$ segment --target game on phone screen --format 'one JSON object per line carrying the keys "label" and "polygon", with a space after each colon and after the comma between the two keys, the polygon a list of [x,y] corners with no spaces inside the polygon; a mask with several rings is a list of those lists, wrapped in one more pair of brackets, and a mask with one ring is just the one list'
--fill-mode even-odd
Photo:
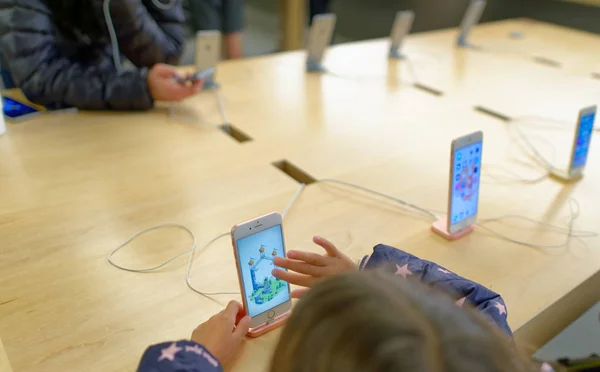
{"label": "game on phone screen", "polygon": [[237,245],[239,261],[247,307],[248,314],[252,317],[259,315],[277,306],[289,301],[289,284],[274,277],[271,272],[275,267],[273,260],[276,256],[284,257],[282,226],[278,225],[252,235],[239,239]]}
{"label": "game on phone screen", "polygon": [[482,148],[482,141],[462,148],[455,151],[454,161],[452,175],[452,191],[451,208],[450,212],[451,216],[451,224],[455,224],[467,218],[477,214]]}
{"label": "game on phone screen", "polygon": [[572,167],[575,168],[579,167],[584,166],[587,160],[589,149],[590,142],[593,130],[595,117],[595,113],[590,113],[581,117],[579,129],[577,134],[577,138],[573,155]]}

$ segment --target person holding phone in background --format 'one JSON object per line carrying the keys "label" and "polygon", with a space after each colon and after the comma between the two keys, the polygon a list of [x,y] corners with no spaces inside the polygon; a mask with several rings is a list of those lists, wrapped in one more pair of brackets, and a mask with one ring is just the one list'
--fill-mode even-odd
{"label": "person holding phone in background", "polygon": [[[183,85],[176,82],[177,71],[171,64],[176,64],[184,48],[184,13],[179,0],[0,0],[0,54],[16,85],[30,101],[43,105],[62,105],[85,109],[143,110],[152,108],[155,100],[170,101],[180,101],[197,93],[201,88],[202,82]],[[115,66],[110,35],[112,23],[118,42],[118,54],[122,54],[136,67],[120,70],[120,66]],[[103,10],[107,4],[109,9],[108,15]]]}
{"label": "person holding phone in background", "polygon": [[188,0],[189,7],[193,24],[195,31],[203,31],[216,30],[222,32],[223,36],[223,50],[227,59],[233,59],[242,58],[244,54],[243,48],[242,31],[244,27],[244,0]]}

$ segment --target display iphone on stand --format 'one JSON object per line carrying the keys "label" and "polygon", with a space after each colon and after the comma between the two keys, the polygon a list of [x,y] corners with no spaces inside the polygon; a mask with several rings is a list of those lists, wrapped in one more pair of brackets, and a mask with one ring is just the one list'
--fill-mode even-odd
{"label": "display iphone on stand", "polygon": [[466,235],[472,231],[477,218],[479,197],[483,144],[483,133],[479,131],[453,140],[451,145],[449,190],[448,197],[448,212],[446,218],[441,218],[432,225],[432,229],[446,239],[454,240]]}
{"label": "display iphone on stand", "polygon": [[245,313],[251,317],[251,323],[248,336],[257,337],[283,324],[291,312],[290,288],[288,283],[272,276],[272,271],[277,268],[274,264],[274,258],[278,256],[285,257],[285,246],[282,222],[282,216],[276,212],[234,226],[231,231],[232,241]]}
{"label": "display iphone on stand", "polygon": [[391,42],[389,56],[392,58],[404,59],[405,57],[401,52],[401,48],[405,37],[411,30],[415,15],[414,11],[408,10],[406,11],[399,11],[396,15],[394,23],[392,29],[390,37]]}
{"label": "display iphone on stand", "polygon": [[211,73],[204,76],[204,88],[209,89],[219,87],[215,80],[216,69],[217,65],[221,58],[221,32],[216,30],[211,30],[205,31],[201,30],[196,33],[196,48],[195,61],[196,73],[210,72]]}
{"label": "display iphone on stand", "polygon": [[592,106],[582,109],[579,113],[571,151],[569,166],[566,171],[562,170],[554,169],[551,170],[551,175],[562,180],[573,181],[583,177],[583,171],[587,162],[590,144],[594,129],[594,124],[597,110],[597,106]]}
{"label": "display iphone on stand", "polygon": [[458,37],[457,45],[466,47],[471,46],[468,42],[468,37],[473,27],[478,24],[486,6],[487,0],[471,0],[466,12],[461,22],[460,29],[460,33]]}
{"label": "display iphone on stand", "polygon": [[336,15],[332,13],[315,15],[312,24],[310,28],[307,49],[307,70],[309,71],[324,72],[325,70],[322,64],[323,59],[326,49],[330,45],[335,27],[336,21]]}

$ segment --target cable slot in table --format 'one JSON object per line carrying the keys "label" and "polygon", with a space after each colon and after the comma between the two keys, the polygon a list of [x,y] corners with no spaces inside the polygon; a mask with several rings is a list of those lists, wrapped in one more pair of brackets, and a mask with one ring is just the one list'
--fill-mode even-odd
{"label": "cable slot in table", "polygon": [[592,77],[595,79],[599,79],[600,81],[600,73],[592,73]]}
{"label": "cable slot in table", "polygon": [[475,111],[492,117],[498,120],[505,121],[503,122],[508,122],[512,120],[511,118],[505,115],[483,106],[478,106],[474,107]]}
{"label": "cable slot in table", "polygon": [[299,183],[308,185],[316,182],[316,179],[295,165],[284,159],[273,163],[274,166],[295,180]]}
{"label": "cable slot in table", "polygon": [[234,126],[230,124],[223,124],[219,126],[220,129],[238,142],[241,143],[252,141],[252,138]]}
{"label": "cable slot in table", "polygon": [[537,56],[532,58],[536,63],[543,64],[551,67],[560,68],[561,66],[562,65],[558,62],[548,58],[544,57]]}
{"label": "cable slot in table", "polygon": [[443,92],[440,91],[436,89],[425,85],[420,83],[414,83],[413,86],[418,89],[438,97],[441,96],[443,96]]}

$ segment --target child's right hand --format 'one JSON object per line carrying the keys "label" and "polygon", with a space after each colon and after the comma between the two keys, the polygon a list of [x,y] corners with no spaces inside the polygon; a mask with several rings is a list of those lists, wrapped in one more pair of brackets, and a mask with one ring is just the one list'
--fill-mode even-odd
{"label": "child's right hand", "polygon": [[286,258],[279,257],[275,257],[274,262],[275,265],[288,271],[276,269],[271,273],[277,278],[292,284],[307,288],[296,290],[291,293],[291,298],[299,298],[304,294],[320,279],[342,273],[348,271],[356,270],[357,267],[351,259],[336,248],[332,243],[325,239],[317,236],[313,238],[313,242],[325,249],[326,253],[323,255],[300,251],[289,251]]}
{"label": "child's right hand", "polygon": [[251,318],[245,314],[242,305],[232,300],[223,311],[213,316],[207,321],[196,328],[193,333],[191,340],[203,346],[215,357],[223,364],[234,354],[240,345],[250,326]]}

